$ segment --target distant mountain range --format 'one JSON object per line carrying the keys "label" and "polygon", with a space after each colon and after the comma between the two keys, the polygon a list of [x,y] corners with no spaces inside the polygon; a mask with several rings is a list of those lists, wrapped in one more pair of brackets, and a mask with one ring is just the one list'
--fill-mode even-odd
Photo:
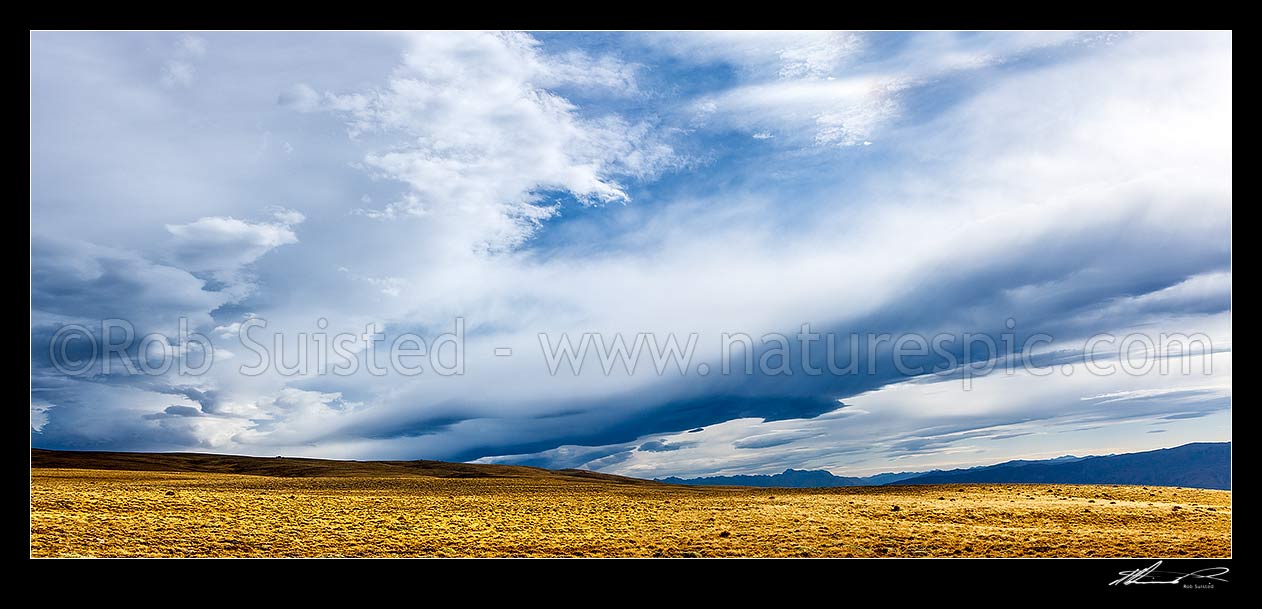
{"label": "distant mountain range", "polygon": [[674,477],[662,478],[660,482],[674,484],[804,488],[925,484],[992,483],[1121,484],[1188,487],[1231,490],[1231,442],[1219,443],[1193,443],[1173,448],[1117,455],[1082,457],[1066,456],[1048,460],[1019,460],[975,468],[921,472],[887,473],[864,477],[837,476],[825,470],[787,470],[781,474],[720,476],[685,479]]}
{"label": "distant mountain range", "polygon": [[657,480],[664,483],[688,485],[710,485],[795,488],[808,488],[862,486],[878,486],[895,482],[924,474],[920,472],[886,473],[865,477],[851,477],[837,476],[825,470],[803,470],[787,469],[783,473],[770,475],[744,475],[720,476],[686,479],[675,477],[662,478]]}

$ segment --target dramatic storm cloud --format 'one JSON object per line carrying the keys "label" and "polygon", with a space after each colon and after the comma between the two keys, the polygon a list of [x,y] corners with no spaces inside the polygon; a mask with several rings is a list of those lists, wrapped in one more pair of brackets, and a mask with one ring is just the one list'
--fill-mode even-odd
{"label": "dramatic storm cloud", "polygon": [[648,477],[777,472],[789,467],[857,474],[988,463],[1010,458],[1127,451],[1230,438],[1231,356],[1232,39],[1230,33],[198,33],[44,33],[31,36],[31,424],[33,445],[46,448],[207,451],[263,455],[470,460],[584,468]]}

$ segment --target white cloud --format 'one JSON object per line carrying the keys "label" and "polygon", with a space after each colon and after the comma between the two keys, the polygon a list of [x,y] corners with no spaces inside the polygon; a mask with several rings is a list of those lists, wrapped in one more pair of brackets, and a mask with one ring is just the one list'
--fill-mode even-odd
{"label": "white cloud", "polygon": [[217,326],[213,328],[213,332],[220,338],[225,339],[230,339],[235,338],[239,335],[243,322],[237,321],[231,323]]}
{"label": "white cloud", "polygon": [[191,57],[200,58],[206,56],[207,46],[206,39],[193,35],[185,35],[180,38],[177,47],[178,52]]}
{"label": "white cloud", "polygon": [[[589,92],[605,93],[617,96],[633,96],[641,93],[637,84],[636,77],[638,66],[626,63],[610,55],[593,56],[581,51],[571,51],[563,54],[547,56],[535,55],[536,69],[539,75],[534,80],[535,84],[544,88],[560,86],[577,87]],[[529,41],[523,41],[524,46],[538,46]]]}
{"label": "white cloud", "polygon": [[905,82],[893,79],[855,77],[829,80],[805,79],[789,81],[775,81],[738,87],[697,102],[697,109],[714,108],[713,116],[717,124],[764,134],[770,129],[812,133],[816,144],[846,146],[860,144],[867,138],[874,137],[877,130],[898,114],[897,93],[907,86]]}
{"label": "white cloud", "polygon": [[315,112],[321,110],[324,97],[310,85],[303,83],[299,83],[291,86],[279,95],[277,101],[279,105],[292,108],[303,113]]}
{"label": "white cloud", "polygon": [[840,32],[827,34],[817,37],[798,37],[779,52],[779,58],[782,64],[779,74],[781,78],[789,79],[798,78],[823,78],[833,75],[845,60],[855,55],[861,50],[863,42],[859,35],[851,33]]}
{"label": "white cloud", "polygon": [[758,79],[775,78],[795,79],[802,78],[821,78],[834,75],[863,50],[864,42],[860,34],[849,32],[805,31],[698,31],[694,32],[655,32],[641,35],[641,41],[654,47],[666,50],[686,61],[701,63],[728,63],[742,70],[746,78]]}
{"label": "white cloud", "polygon": [[306,217],[302,212],[284,207],[276,206],[267,209],[277,221],[284,225],[289,226],[300,224],[305,221]]}
{"label": "white cloud", "polygon": [[539,193],[549,190],[566,191],[588,205],[628,200],[621,179],[653,176],[673,161],[672,148],[657,140],[649,124],[629,122],[615,115],[584,117],[573,104],[545,87],[568,85],[611,88],[621,91],[633,88],[632,70],[607,57],[597,59],[573,53],[557,57],[542,54],[535,39],[523,34],[429,33],[412,37],[404,61],[384,87],[366,92],[317,95],[312,88],[299,86],[285,98],[300,110],[317,105],[347,117],[352,137],[379,137],[390,143],[367,154],[363,164],[379,176],[406,183],[411,190],[385,208],[360,212],[376,219],[428,216],[445,227],[452,247],[503,249],[520,244],[557,210]]}
{"label": "white cloud", "polygon": [[[412,192],[406,192],[398,200],[390,203],[381,209],[371,208],[356,208],[352,210],[352,214],[365,216],[372,219],[385,220],[390,220],[409,217],[422,217],[429,214],[428,208],[417,194]],[[361,202],[371,203],[371,199],[365,195]]]}
{"label": "white cloud", "polygon": [[41,403],[32,401],[30,404],[30,426],[32,430],[40,431],[48,421],[48,417],[47,412],[52,406],[46,403]]}
{"label": "white cloud", "polygon": [[955,72],[976,70],[1004,62],[1029,50],[1094,38],[1059,32],[970,36],[948,33],[923,33],[910,39],[893,57],[875,57],[865,38],[874,34],[814,32],[768,33],[709,33],[697,35],[647,35],[650,44],[669,49],[687,61],[725,61],[743,67],[748,74],[741,85],[694,102],[693,111],[702,116],[712,116],[712,125],[758,132],[771,128],[810,135],[794,139],[826,146],[869,145],[900,112],[900,93],[908,88],[939,80]]}
{"label": "white cloud", "polygon": [[[256,260],[271,250],[284,245],[298,242],[297,236],[288,224],[254,223],[230,217],[212,217],[201,218],[188,224],[167,225],[166,229],[174,238],[173,255],[184,267],[194,271],[233,271]],[[284,210],[292,220],[296,212]]]}
{"label": "white cloud", "polygon": [[239,426],[231,440],[241,446],[264,445],[281,445],[306,442],[310,437],[338,424],[362,408],[362,404],[345,401],[341,393],[303,390],[290,387],[285,387],[274,394],[262,398],[252,403],[236,405],[238,417],[248,417],[250,421]]}
{"label": "white cloud", "polygon": [[348,269],[344,267],[338,267],[338,271],[347,275],[351,280],[364,282],[377,288],[381,294],[388,296],[395,297],[399,296],[402,289],[407,284],[406,280],[399,277],[385,276],[387,277],[377,277],[365,276],[353,273]]}
{"label": "white cloud", "polygon": [[207,47],[205,39],[194,35],[183,35],[176,43],[174,53],[175,57],[163,63],[161,80],[162,84],[168,87],[180,87],[187,88],[192,86],[195,80],[196,74],[195,62],[203,58],[206,54]]}
{"label": "white cloud", "polygon": [[162,76],[162,83],[169,87],[188,87],[193,84],[195,77],[195,70],[192,64],[184,61],[174,60],[163,63]]}

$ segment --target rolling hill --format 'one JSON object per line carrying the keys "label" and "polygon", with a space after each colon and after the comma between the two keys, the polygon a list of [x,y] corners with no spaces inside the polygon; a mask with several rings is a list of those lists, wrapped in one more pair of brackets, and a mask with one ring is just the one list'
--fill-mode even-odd
{"label": "rolling hill", "polygon": [[521,466],[456,463],[424,460],[410,461],[364,461],[277,457],[261,457],[211,454],[71,451],[31,449],[31,468],[48,468],[237,474],[290,478],[321,477],[414,477],[451,478],[546,478],[575,481],[601,481],[622,484],[657,484],[657,482],[578,469],[554,470]]}

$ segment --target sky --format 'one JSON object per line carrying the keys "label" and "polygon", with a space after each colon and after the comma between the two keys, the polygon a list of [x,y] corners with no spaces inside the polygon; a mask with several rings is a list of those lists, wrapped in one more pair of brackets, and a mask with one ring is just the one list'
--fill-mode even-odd
{"label": "sky", "polygon": [[[1231,438],[1232,39],[1230,33],[1086,32],[32,32],[30,37],[31,443],[39,448],[203,452],[366,459],[434,459],[581,468],[648,478],[825,469],[844,476],[979,465],[1014,459],[1128,452]],[[560,344],[590,347],[577,362],[557,360]],[[604,347],[643,347],[621,361]]]}

